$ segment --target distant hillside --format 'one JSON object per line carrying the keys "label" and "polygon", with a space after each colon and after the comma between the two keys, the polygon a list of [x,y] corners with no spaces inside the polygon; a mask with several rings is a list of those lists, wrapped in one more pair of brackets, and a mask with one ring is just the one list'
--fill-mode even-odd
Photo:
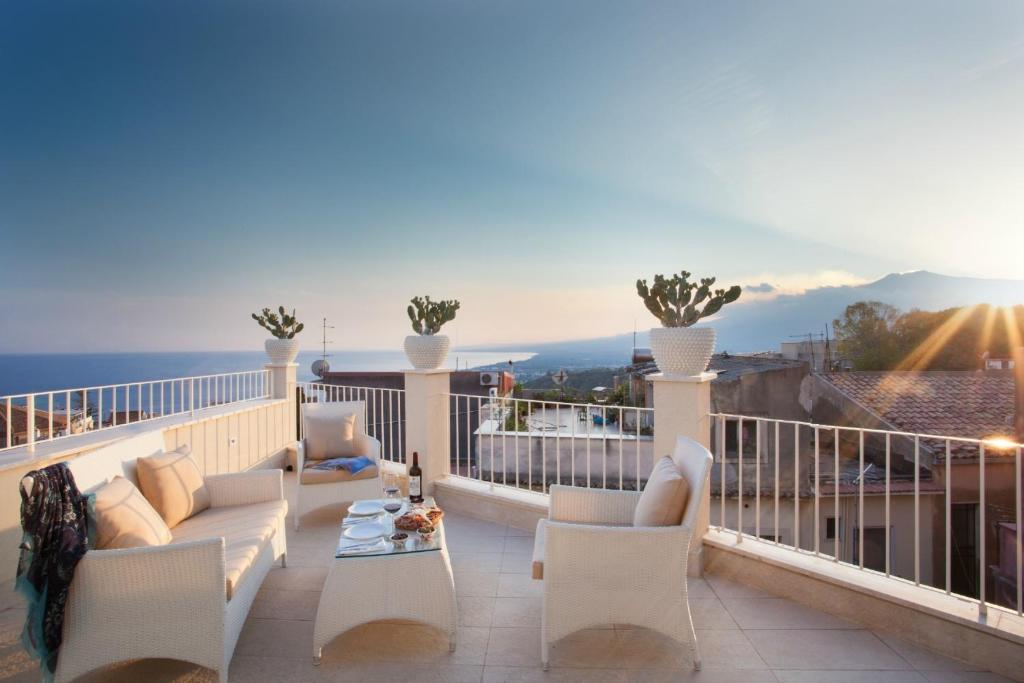
{"label": "distant hillside", "polygon": [[[614,375],[623,373],[623,368],[592,368],[583,370],[567,371],[568,377],[565,388],[587,393],[599,385],[612,389]],[[559,388],[552,379],[550,374],[546,374],[524,383],[525,388],[533,390],[549,390]]]}
{"label": "distant hillside", "polygon": [[[1024,304],[1024,280],[1004,280],[948,276],[924,271],[891,274],[871,283],[856,286],[822,287],[796,295],[781,295],[773,299],[739,302],[725,308],[713,324],[718,334],[717,350],[738,353],[779,349],[780,343],[798,335],[823,332],[825,326],[841,315],[846,306],[857,301],[874,300],[885,302],[905,311],[913,309],[938,310],[981,303],[1000,305]],[[516,364],[517,368],[532,374],[555,368],[613,367],[628,364],[633,344],[632,332],[608,337],[527,345],[519,344],[483,347],[479,350],[529,350],[539,354],[528,361]],[[647,346],[650,340],[646,330],[637,334],[637,345]]]}

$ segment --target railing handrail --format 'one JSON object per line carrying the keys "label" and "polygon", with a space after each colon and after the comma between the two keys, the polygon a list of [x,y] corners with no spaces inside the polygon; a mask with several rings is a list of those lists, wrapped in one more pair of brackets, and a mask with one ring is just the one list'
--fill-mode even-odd
{"label": "railing handrail", "polygon": [[[0,396],[0,414],[3,418],[4,433],[0,443],[0,452],[24,446],[32,453],[37,443],[70,438],[89,433],[186,413],[193,413],[206,408],[268,398],[272,391],[272,376],[269,369],[259,369],[118,383],[32,392]],[[23,442],[13,427],[15,411],[25,413]],[[55,424],[56,416],[67,417],[64,425]],[[109,409],[109,424],[104,418],[104,408]],[[79,407],[72,406],[74,399],[82,402]],[[45,408],[38,405],[39,400],[46,400]],[[127,419],[119,423],[121,415]]]}
{"label": "railing handrail", "polygon": [[728,419],[742,419],[746,421],[753,421],[758,420],[789,425],[797,425],[810,428],[825,429],[835,429],[885,435],[943,441],[947,440],[974,445],[984,445],[1001,450],[1012,450],[1016,448],[1024,448],[1024,442],[1019,443],[1011,440],[1005,441],[993,438],[979,438],[951,436],[867,427],[828,424],[802,420],[794,420],[720,412],[711,412],[708,416],[713,418],[720,417]]}

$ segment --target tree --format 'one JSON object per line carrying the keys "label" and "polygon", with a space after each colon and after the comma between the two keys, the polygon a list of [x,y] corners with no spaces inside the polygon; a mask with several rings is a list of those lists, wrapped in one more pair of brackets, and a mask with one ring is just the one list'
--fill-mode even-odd
{"label": "tree", "polygon": [[835,319],[833,323],[841,355],[851,360],[855,370],[880,370],[891,369],[900,359],[900,346],[894,329],[900,316],[899,310],[888,304],[875,301],[853,303],[847,306],[841,319]]}

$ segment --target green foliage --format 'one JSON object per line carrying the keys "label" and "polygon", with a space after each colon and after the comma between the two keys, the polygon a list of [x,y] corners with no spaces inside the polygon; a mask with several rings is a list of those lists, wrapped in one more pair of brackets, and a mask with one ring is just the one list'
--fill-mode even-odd
{"label": "green foliage", "polygon": [[[683,271],[668,278],[660,274],[654,276],[654,285],[649,286],[646,280],[637,280],[636,284],[638,295],[643,299],[647,309],[659,319],[664,327],[689,327],[701,319],[715,314],[725,305],[736,301],[742,292],[740,286],[732,286],[728,290],[722,289],[711,290],[716,278],[702,278],[699,283],[689,282],[690,272]],[[704,302],[703,308],[698,307]]]}
{"label": "green foliage", "polygon": [[411,304],[407,309],[407,313],[412,323],[412,327],[417,334],[424,335],[432,335],[438,333],[444,324],[454,319],[461,304],[456,300],[432,301],[429,296],[421,297],[417,296],[411,300]]}
{"label": "green foliage", "polygon": [[900,312],[893,306],[878,301],[866,301],[852,304],[846,307],[842,318],[833,321],[835,332],[839,345],[840,354],[852,361],[855,370],[874,370],[891,369],[900,359],[900,346],[894,332]]}
{"label": "green foliage", "polygon": [[851,361],[856,370],[974,370],[980,368],[985,351],[993,357],[1008,357],[1012,355],[1012,346],[1024,337],[1024,305],[1001,309],[984,304],[967,308],[952,308],[934,312],[914,310],[904,313],[889,305],[878,302],[858,302],[846,307],[842,318],[834,321],[840,354]]}
{"label": "green foliage", "polygon": [[278,339],[292,339],[305,328],[303,324],[296,321],[294,308],[290,315],[286,313],[284,307],[280,306],[277,313],[265,307],[260,315],[254,313],[250,316],[270,332],[272,336]]}

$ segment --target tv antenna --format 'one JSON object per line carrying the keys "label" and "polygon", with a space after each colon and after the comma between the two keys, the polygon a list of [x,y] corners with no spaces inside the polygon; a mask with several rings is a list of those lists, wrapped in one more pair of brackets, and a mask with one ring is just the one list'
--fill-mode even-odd
{"label": "tv antenna", "polygon": [[312,364],[311,369],[314,375],[322,379],[326,373],[330,370],[330,366],[327,360],[329,356],[327,352],[327,347],[328,343],[334,343],[327,339],[327,330],[335,328],[327,324],[327,319],[325,316],[322,321],[322,358],[317,360]]}

